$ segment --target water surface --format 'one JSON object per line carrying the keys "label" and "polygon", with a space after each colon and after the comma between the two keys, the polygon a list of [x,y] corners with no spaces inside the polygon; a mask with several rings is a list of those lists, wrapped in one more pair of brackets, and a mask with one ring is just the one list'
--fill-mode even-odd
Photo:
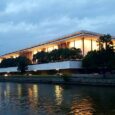
{"label": "water surface", "polygon": [[54,85],[34,84],[29,84],[9,83],[0,83],[0,115],[115,115],[115,88],[101,87],[96,87],[80,86],[72,85],[74,86],[66,85]]}

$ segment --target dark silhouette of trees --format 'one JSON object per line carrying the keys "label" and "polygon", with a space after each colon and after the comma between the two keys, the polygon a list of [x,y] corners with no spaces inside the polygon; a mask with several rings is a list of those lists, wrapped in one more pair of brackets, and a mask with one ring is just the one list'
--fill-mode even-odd
{"label": "dark silhouette of trees", "polygon": [[88,53],[83,59],[83,67],[90,68],[96,68],[94,69],[99,68],[105,68],[114,69],[115,67],[115,52],[114,54],[113,50],[108,49],[106,50],[104,49],[100,51],[92,51],[88,52]]}
{"label": "dark silhouette of trees", "polygon": [[70,58],[68,59],[82,59],[83,57],[81,50],[82,49],[77,49],[73,47],[73,48],[70,49],[70,57],[69,55]]}
{"label": "dark silhouette of trees", "polygon": [[31,61],[27,58],[23,56],[19,56],[16,60],[17,60],[18,68],[16,69],[22,73],[22,74],[25,73],[26,70],[28,70],[28,65],[31,64]]}
{"label": "dark silhouette of trees", "polygon": [[102,71],[115,69],[115,53],[113,47],[113,43],[111,39],[111,36],[109,35],[103,35],[105,36],[101,36],[98,41],[99,45],[99,50],[92,51],[88,52],[86,56],[84,57],[82,63],[83,61],[83,67],[88,68],[90,68],[101,69]]}
{"label": "dark silhouette of trees", "polygon": [[17,63],[15,59],[13,58],[9,58],[7,59],[3,59],[1,63],[0,62],[0,67],[13,67],[17,65]]}
{"label": "dark silhouette of trees", "polygon": [[111,37],[112,36],[108,34],[106,35],[100,36],[100,37],[97,41],[99,46],[99,50],[105,49],[105,50],[109,48],[109,49],[112,48],[113,48],[113,43]]}
{"label": "dark silhouette of trees", "polygon": [[44,63],[48,62],[47,57],[48,59],[48,53],[43,51],[42,51],[40,52],[39,52],[33,56],[33,59],[38,61],[36,62],[38,63]]}
{"label": "dark silhouette of trees", "polygon": [[83,57],[82,54],[81,50],[80,49],[72,48],[68,49],[70,48],[61,48],[59,49],[55,49],[50,52],[43,52],[45,51],[39,52],[33,56],[33,59],[38,61],[36,62],[39,63],[43,63],[50,62],[61,61],[75,59],[73,60],[80,59]]}
{"label": "dark silhouette of trees", "polygon": [[27,67],[30,63],[31,65],[31,61],[27,58],[23,56],[19,56],[18,58],[13,58],[3,59],[1,63],[0,62],[0,66],[1,68],[8,67],[14,67],[18,66],[18,70],[22,73],[23,73],[29,68]]}

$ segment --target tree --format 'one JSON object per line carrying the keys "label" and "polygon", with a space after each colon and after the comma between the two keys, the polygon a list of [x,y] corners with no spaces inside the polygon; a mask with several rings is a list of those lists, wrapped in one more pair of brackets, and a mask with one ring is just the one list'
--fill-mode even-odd
{"label": "tree", "polygon": [[98,68],[99,64],[98,66],[99,63],[98,60],[99,62],[98,58],[98,54],[96,50],[95,51],[91,51],[87,53],[87,54],[83,59],[82,61],[83,67],[88,68]]}
{"label": "tree", "polygon": [[18,66],[17,70],[21,72],[22,74],[25,73],[26,70],[28,70],[28,65],[31,64],[31,61],[27,58],[23,56],[18,56],[20,57],[16,58],[17,64],[18,62]]}
{"label": "tree", "polygon": [[111,35],[107,34],[107,35],[100,36],[100,37],[97,42],[98,42],[99,48],[99,50],[105,49],[105,50],[109,48],[110,50],[110,48],[113,49],[113,44],[112,40]]}
{"label": "tree", "polygon": [[58,57],[60,61],[67,60],[69,59],[70,55],[70,49],[68,48],[61,48],[59,49],[58,50]]}
{"label": "tree", "polygon": [[13,67],[17,65],[17,63],[15,59],[13,58],[9,58],[7,59],[3,59],[1,63],[0,62],[0,67]]}
{"label": "tree", "polygon": [[74,48],[70,48],[70,59],[82,59],[83,57],[81,49],[77,48],[79,49],[77,49],[73,47]]}
{"label": "tree", "polygon": [[49,62],[54,62],[59,60],[59,54],[58,49],[55,49],[50,52],[48,54],[47,58]]}
{"label": "tree", "polygon": [[48,58],[48,53],[43,51],[40,51],[42,52],[37,52],[39,53],[35,54],[33,58],[36,59],[37,59],[37,63],[41,63],[48,62],[47,56]]}
{"label": "tree", "polygon": [[103,72],[103,76],[105,76],[105,72],[107,71],[111,71],[111,70],[115,69],[115,53],[113,47],[113,43],[111,39],[111,36],[109,35],[103,35],[105,36],[101,36],[98,41],[99,45],[99,50],[92,51],[88,52],[86,56],[84,57],[82,61],[83,67],[92,69],[96,69],[96,70],[98,69],[102,71]]}
{"label": "tree", "polygon": [[35,55],[34,55],[33,59],[36,60],[38,60],[38,63],[51,62],[60,61],[72,59],[81,59],[83,57],[82,54],[81,50],[80,49],[72,48],[68,49],[70,48],[58,48],[60,49],[55,49],[50,52],[43,52],[45,51],[39,52]]}

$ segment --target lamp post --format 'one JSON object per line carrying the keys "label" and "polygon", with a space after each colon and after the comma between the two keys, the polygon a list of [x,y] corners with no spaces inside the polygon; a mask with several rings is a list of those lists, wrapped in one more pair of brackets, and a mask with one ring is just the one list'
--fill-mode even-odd
{"label": "lamp post", "polygon": [[56,69],[57,73],[55,74],[59,75],[59,68]]}
{"label": "lamp post", "polygon": [[58,67],[56,70],[57,71],[57,75],[62,76],[63,75]]}

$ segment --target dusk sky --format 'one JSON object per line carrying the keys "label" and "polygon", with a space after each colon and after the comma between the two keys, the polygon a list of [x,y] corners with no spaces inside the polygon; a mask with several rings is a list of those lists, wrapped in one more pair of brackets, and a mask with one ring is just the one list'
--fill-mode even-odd
{"label": "dusk sky", "polygon": [[115,0],[94,0],[96,1],[90,0],[0,0],[0,55],[28,47],[38,44],[41,42],[45,41],[62,36],[67,34],[76,32],[82,30],[87,30],[95,32],[104,33],[108,33],[114,35],[115,35]]}

